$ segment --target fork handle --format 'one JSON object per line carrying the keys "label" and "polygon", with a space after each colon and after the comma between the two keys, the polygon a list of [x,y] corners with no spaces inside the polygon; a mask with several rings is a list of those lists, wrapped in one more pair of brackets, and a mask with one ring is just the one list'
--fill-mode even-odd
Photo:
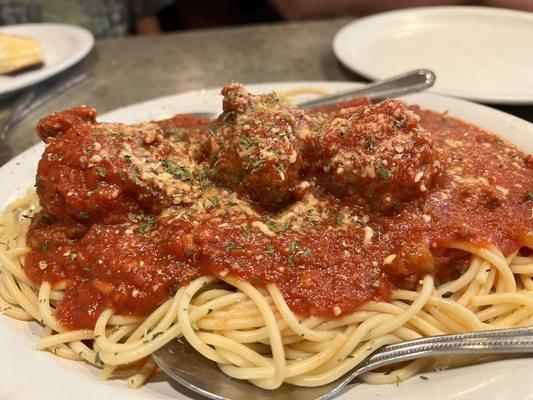
{"label": "fork handle", "polygon": [[432,86],[436,79],[435,75],[432,71],[424,69],[419,69],[402,74],[391,78],[370,83],[361,88],[340,93],[330,96],[324,97],[298,104],[299,108],[309,109],[322,107],[337,103],[344,100],[365,96],[373,100],[382,100],[386,98],[392,98],[411,93],[415,93]]}
{"label": "fork handle", "polygon": [[428,343],[444,342],[455,341],[455,342],[470,339],[483,339],[483,340],[500,338],[523,337],[533,337],[533,326],[528,327],[510,328],[462,333],[456,334],[450,334],[425,337],[413,340],[393,344],[386,346],[386,350],[400,349],[406,347],[410,347],[416,344],[420,345]]}
{"label": "fork handle", "polygon": [[7,133],[14,123],[14,122],[25,108],[29,106],[36,96],[36,89],[31,89],[19,96],[15,102],[8,115],[0,124],[0,139],[3,139]]}
{"label": "fork handle", "polygon": [[435,355],[498,354],[529,353],[533,353],[533,335],[519,336],[496,336],[490,337],[487,335],[479,337],[464,337],[466,334],[458,338],[453,337],[454,335],[445,335],[436,338],[444,338],[448,337],[448,341],[443,339],[431,341],[432,338],[417,339],[402,343],[402,346],[393,345],[384,347],[378,350],[368,357],[357,369],[353,377],[360,375],[378,368],[402,362]]}
{"label": "fork handle", "polygon": [[34,101],[21,111],[16,117],[13,122],[15,124],[19,122],[27,115],[47,102],[53,99],[67,90],[85,81],[88,77],[88,73],[80,73],[73,76],[62,82],[57,83],[56,85],[41,93],[36,96]]}

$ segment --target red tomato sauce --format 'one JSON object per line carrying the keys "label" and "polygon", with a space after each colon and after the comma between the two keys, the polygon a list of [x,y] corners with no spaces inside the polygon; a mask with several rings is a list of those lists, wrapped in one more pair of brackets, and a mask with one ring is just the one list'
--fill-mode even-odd
{"label": "red tomato sauce", "polygon": [[[531,217],[533,174],[531,159],[507,142],[468,123],[414,106],[412,110],[421,118],[418,126],[429,134],[443,166],[421,194],[394,197],[397,192],[390,189],[391,200],[376,200],[375,192],[342,196],[337,192],[339,185],[351,185],[351,180],[335,181],[335,188],[312,166],[321,163],[325,153],[301,151],[309,164],[299,163],[298,187],[291,191],[291,200],[272,210],[244,193],[229,190],[211,177],[216,161],[211,163],[204,157],[209,136],[208,121],[180,115],[158,123],[135,126],[96,123],[94,109],[80,108],[53,115],[42,120],[37,129],[47,146],[37,171],[37,190],[43,209],[33,219],[28,235],[30,253],[26,256],[24,269],[32,281],[67,282],[66,296],[57,309],[57,319],[68,328],[93,328],[99,314],[107,307],[121,314],[147,315],[181,286],[204,274],[238,277],[256,285],[277,284],[290,308],[298,314],[331,316],[354,311],[359,305],[372,300],[387,300],[396,287],[414,288],[423,275],[430,273],[443,280],[455,277],[468,266],[469,256],[464,252],[446,249],[451,242],[459,240],[482,246],[496,245],[505,255],[520,249],[525,235],[532,230]],[[389,172],[376,174],[388,184],[406,187],[409,171]],[[246,173],[257,173],[256,164]],[[355,106],[368,107],[359,99]],[[339,110],[331,109],[326,111],[332,116]],[[307,135],[301,146],[311,140]]]}

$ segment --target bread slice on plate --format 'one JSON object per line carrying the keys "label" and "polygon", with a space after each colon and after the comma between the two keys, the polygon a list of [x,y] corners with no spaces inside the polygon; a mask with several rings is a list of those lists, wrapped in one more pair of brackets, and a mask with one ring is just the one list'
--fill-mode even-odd
{"label": "bread slice on plate", "polygon": [[38,67],[44,65],[44,60],[42,50],[36,41],[28,37],[11,34],[4,34],[0,33],[0,74],[9,74],[32,68]]}

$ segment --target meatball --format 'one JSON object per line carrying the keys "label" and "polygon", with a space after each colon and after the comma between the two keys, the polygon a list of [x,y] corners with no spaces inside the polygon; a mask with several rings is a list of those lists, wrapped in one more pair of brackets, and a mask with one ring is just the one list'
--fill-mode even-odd
{"label": "meatball", "polygon": [[36,126],[36,131],[40,138],[45,142],[50,138],[54,138],[62,134],[79,125],[86,124],[96,124],[96,111],[92,108],[84,106],[81,106],[76,108],[65,110],[61,112],[52,114],[41,119]]}
{"label": "meatball", "polygon": [[317,175],[327,188],[339,197],[351,197],[362,200],[373,210],[383,211],[396,209],[401,202],[425,196],[431,186],[435,184],[442,168],[441,157],[434,148],[430,136],[419,125],[419,117],[402,102],[395,100],[387,100],[376,105],[346,108],[339,111],[324,129],[324,134],[316,141]]}
{"label": "meatball", "polygon": [[223,112],[210,127],[211,136],[207,148],[208,157],[212,168],[212,176],[218,182],[234,191],[247,194],[253,199],[267,208],[274,208],[290,201],[294,194],[294,189],[300,178],[303,167],[302,153],[303,137],[309,134],[310,118],[301,110],[295,109],[272,93],[264,95],[250,95],[241,84],[233,83],[222,89],[223,101]]}
{"label": "meatball", "polygon": [[142,212],[157,214],[163,209],[172,205],[190,204],[202,193],[197,189],[203,169],[196,164],[181,141],[169,140],[160,126],[150,122],[128,125],[116,123],[99,123],[95,122],[96,110],[85,107],[80,107],[43,117],[37,127],[38,133],[48,144],[39,163],[36,180],[37,192],[41,202],[48,213],[62,221],[74,219],[84,225],[97,222],[118,223],[129,218],[128,214]]}

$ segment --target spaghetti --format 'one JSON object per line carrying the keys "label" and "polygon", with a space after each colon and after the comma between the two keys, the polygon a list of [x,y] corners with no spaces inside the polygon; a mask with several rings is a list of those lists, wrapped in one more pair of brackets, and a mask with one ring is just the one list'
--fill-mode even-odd
{"label": "spaghetti", "polygon": [[[328,297],[309,298],[306,306],[294,296],[296,290],[273,278],[256,281],[249,276],[253,273],[220,265],[188,275],[188,279],[143,315],[115,300],[116,292],[107,289],[111,284],[99,275],[88,281],[101,291],[100,304],[91,327],[83,326],[63,304],[70,304],[72,276],[56,277],[51,257],[36,261],[34,252],[41,255],[51,250],[37,245],[39,215],[43,216],[42,199],[49,199],[38,186],[39,198],[34,190],[9,205],[0,219],[0,310],[12,318],[41,323],[43,329],[38,348],[68,359],[83,361],[100,368],[102,378],[125,377],[130,387],[140,387],[154,373],[156,366],[149,355],[176,338],[183,338],[205,357],[217,363],[227,376],[247,380],[264,389],[275,389],[285,382],[302,386],[319,386],[333,381],[347,373],[376,349],[384,345],[426,336],[529,325],[533,324],[533,256],[533,240],[528,223],[522,226],[525,234],[513,235],[520,241],[513,241],[502,231],[498,246],[449,236],[446,245],[432,246],[439,269],[428,267],[423,254],[418,253],[419,266],[414,266],[415,274],[401,274],[403,252],[399,249],[388,257],[375,243],[376,237],[388,244],[383,231],[369,221],[359,224],[357,232],[348,230],[347,234],[356,237],[361,248],[378,254],[382,260],[381,268],[395,268],[384,275],[365,277],[366,270],[359,271],[359,277],[375,289],[369,297],[353,296],[340,292],[352,306]],[[299,266],[304,270],[304,240],[293,238],[303,226],[298,217],[325,211],[314,206],[308,193],[290,212],[269,221],[254,224],[258,208],[243,208],[249,223],[245,231],[255,227],[264,247],[267,239],[272,241],[258,260],[265,264],[264,254],[276,254],[280,247],[286,248],[285,268]],[[374,384],[397,383],[426,368],[433,360],[423,359],[412,362],[392,371],[367,373],[360,379]],[[355,219],[345,204],[335,203],[341,211],[333,218],[324,217],[325,223],[343,228]],[[369,191],[358,194],[375,202],[373,207],[382,210],[385,220],[394,220],[390,199],[377,200]],[[91,265],[80,248],[70,245],[78,238],[60,251],[69,263],[83,259],[84,265]],[[412,201],[406,193],[395,194],[392,166],[390,161],[385,193],[397,201]],[[141,237],[146,229],[161,235],[160,221],[143,219],[135,228]],[[233,183],[224,176],[230,167],[218,164],[218,181],[230,187]],[[234,234],[231,246],[223,244],[231,259],[241,247]],[[265,206],[282,201],[273,194],[256,200]],[[239,202],[235,195],[217,192],[219,204],[229,198]],[[293,235],[278,247],[274,235]],[[430,191],[431,178],[416,179],[417,189],[423,182]],[[245,189],[254,198],[254,181],[249,180]],[[324,185],[334,192],[347,181],[336,181],[333,186]],[[427,114],[426,129],[431,130],[436,120]],[[218,261],[216,245],[209,241],[204,250],[215,247],[212,257]],[[351,257],[354,247],[344,246],[343,257]],[[434,167],[432,160],[423,163],[424,172]],[[288,219],[292,224],[286,231],[278,232]],[[429,207],[422,214],[436,221]],[[412,162],[415,176],[421,160]],[[99,175],[106,180],[111,174],[109,169]],[[329,311],[309,307],[326,304]],[[322,203],[321,188],[313,194]],[[132,292],[128,300],[135,301],[140,295]],[[367,188],[384,183],[367,181]],[[441,267],[453,263],[460,265],[454,269]],[[388,273],[396,279],[389,281],[384,280]],[[512,182],[500,189],[508,192]],[[36,279],[36,272],[42,274],[43,280]],[[290,172],[285,168],[286,178],[290,181]],[[130,160],[137,156],[129,149]],[[268,163],[261,166],[268,173]],[[54,207],[44,204],[49,212]],[[527,175],[524,182],[532,184]],[[325,227],[323,233],[332,237]],[[146,179],[142,173],[136,179]],[[244,189],[235,186],[236,193]],[[159,287],[154,290],[156,299]]]}

